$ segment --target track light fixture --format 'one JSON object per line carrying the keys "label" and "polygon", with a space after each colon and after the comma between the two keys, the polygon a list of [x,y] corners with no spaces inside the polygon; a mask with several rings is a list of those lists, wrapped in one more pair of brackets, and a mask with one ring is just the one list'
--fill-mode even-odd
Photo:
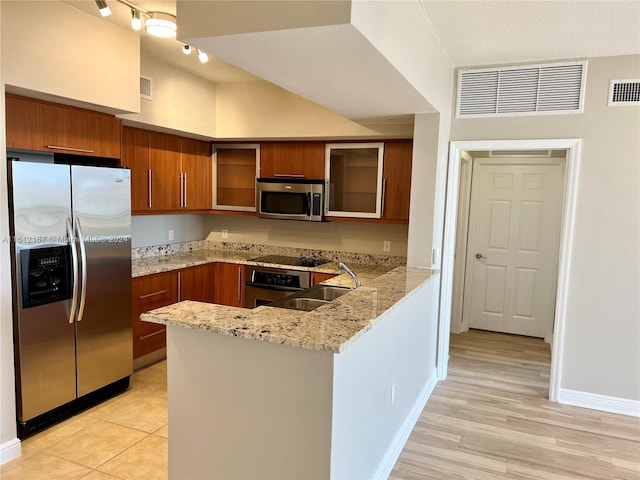
{"label": "track light fixture", "polygon": [[131,28],[136,31],[137,31],[141,30],[142,24],[141,12],[132,8],[131,11]]}
{"label": "track light fixture", "polygon": [[206,52],[201,51],[198,49],[196,49],[198,57],[201,63],[206,63],[208,60],[208,56]]}
{"label": "track light fixture", "polygon": [[113,13],[112,12],[110,8],[107,4],[105,0],[95,0],[95,2],[97,6],[102,17],[106,17],[111,15]]}
{"label": "track light fixture", "polygon": [[[145,32],[151,35],[162,38],[171,38],[176,36],[177,28],[176,16],[162,12],[148,11],[133,4],[128,0],[113,0],[128,7],[131,11],[131,28],[136,31],[140,31],[144,25]],[[106,17],[112,14],[111,10],[105,0],[94,0],[102,17]],[[198,59],[203,64],[209,61],[207,53],[195,48]],[[183,44],[182,51],[185,55],[188,55],[195,49],[188,44]]]}
{"label": "track light fixture", "polygon": [[177,29],[176,20],[175,16],[161,12],[149,12],[149,18],[146,19],[145,24],[145,31],[151,35],[162,38],[168,38],[175,37]]}

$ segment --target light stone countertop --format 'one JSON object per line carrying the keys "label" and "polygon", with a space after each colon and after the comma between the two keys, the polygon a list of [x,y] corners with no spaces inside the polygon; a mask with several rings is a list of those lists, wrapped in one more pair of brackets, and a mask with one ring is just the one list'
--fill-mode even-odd
{"label": "light stone countertop", "polygon": [[[140,316],[143,321],[185,328],[200,329],[216,334],[228,335],[309,349],[339,353],[368,330],[387,312],[395,305],[409,295],[418,287],[432,278],[435,271],[403,266],[394,268],[355,264],[351,267],[360,277],[362,286],[312,311],[308,312],[264,306],[250,309],[190,301],[186,301],[153,310]],[[352,279],[344,273],[323,283],[352,286]],[[336,273],[335,264],[330,264],[326,271]],[[238,263],[249,263],[240,259],[241,255],[234,253]],[[235,261],[229,258],[207,261]],[[322,271],[316,267],[314,271]]]}
{"label": "light stone countertop", "polygon": [[[132,260],[132,277],[137,277],[180,269],[215,262],[224,262],[248,265],[257,265],[294,270],[303,270],[338,274],[337,264],[330,262],[316,267],[292,266],[287,266],[279,264],[260,263],[249,261],[250,258],[254,258],[261,255],[254,252],[245,252],[213,250],[195,250],[197,251],[186,252],[136,259]],[[384,268],[388,271],[392,267],[372,267],[375,268]]]}

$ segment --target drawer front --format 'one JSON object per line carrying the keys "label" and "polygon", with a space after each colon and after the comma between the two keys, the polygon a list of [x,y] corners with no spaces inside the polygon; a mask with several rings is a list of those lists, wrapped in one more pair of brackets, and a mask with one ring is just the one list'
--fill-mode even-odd
{"label": "drawer front", "polygon": [[147,322],[140,321],[140,315],[150,310],[177,302],[177,275],[174,271],[142,277],[134,278],[132,282],[133,330],[134,359],[150,353],[165,346],[166,338],[166,326]]}

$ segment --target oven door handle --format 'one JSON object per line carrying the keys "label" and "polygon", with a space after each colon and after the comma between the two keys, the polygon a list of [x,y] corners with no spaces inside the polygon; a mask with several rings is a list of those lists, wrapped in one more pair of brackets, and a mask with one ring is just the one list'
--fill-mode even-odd
{"label": "oven door handle", "polygon": [[268,285],[252,282],[246,282],[244,287],[251,287],[263,289],[267,290],[280,291],[284,291],[297,292],[305,290],[305,288],[277,286],[278,285]]}

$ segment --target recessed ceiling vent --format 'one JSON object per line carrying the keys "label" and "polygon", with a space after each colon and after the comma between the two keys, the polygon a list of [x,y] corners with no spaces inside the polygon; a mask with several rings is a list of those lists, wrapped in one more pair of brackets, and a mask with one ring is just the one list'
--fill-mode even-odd
{"label": "recessed ceiling vent", "polygon": [[633,80],[613,80],[610,83],[609,98],[608,106],[640,105],[640,80],[635,79]]}
{"label": "recessed ceiling vent", "polygon": [[458,71],[458,91],[457,118],[488,117],[516,115],[528,115],[581,113],[583,108],[583,97],[586,74],[586,62],[563,63],[482,69],[471,69]]}
{"label": "recessed ceiling vent", "polygon": [[148,100],[152,100],[152,78],[144,76],[140,76],[140,97]]}

